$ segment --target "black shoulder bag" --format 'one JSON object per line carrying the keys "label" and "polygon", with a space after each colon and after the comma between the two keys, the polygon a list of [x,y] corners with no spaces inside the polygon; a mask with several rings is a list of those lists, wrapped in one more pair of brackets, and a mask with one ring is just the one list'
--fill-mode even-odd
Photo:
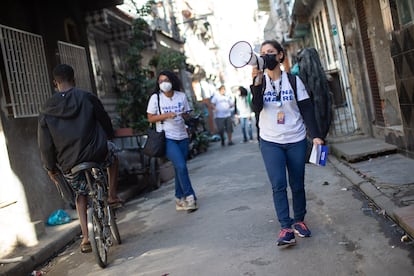
{"label": "black shoulder bag", "polygon": [[[166,146],[166,142],[165,131],[162,129],[161,133],[156,131],[155,123],[150,125],[150,126],[147,130],[147,139],[143,149],[143,153],[151,157],[161,157],[165,156]],[[158,92],[157,94],[158,104],[159,113],[161,116],[160,101],[160,97]],[[161,121],[161,124],[163,124],[163,121]]]}

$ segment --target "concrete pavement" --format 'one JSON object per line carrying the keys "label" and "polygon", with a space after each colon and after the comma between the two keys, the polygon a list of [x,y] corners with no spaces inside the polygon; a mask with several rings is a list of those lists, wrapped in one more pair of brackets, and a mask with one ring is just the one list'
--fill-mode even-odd
{"label": "concrete pavement", "polygon": [[366,137],[358,137],[355,139],[333,143],[331,149],[333,156],[331,154],[330,162],[369,198],[378,206],[383,214],[387,215],[403,228],[409,236],[414,237],[414,159],[409,158],[397,152],[397,148],[380,140]]}
{"label": "concrete pavement", "polygon": [[[337,142],[330,145],[331,153],[328,159],[333,166],[351,182],[361,190],[379,208],[380,212],[389,216],[399,224],[410,236],[414,236],[414,182],[414,160],[400,155],[393,150],[392,146],[371,138],[361,137],[357,140]],[[80,232],[78,221],[74,220],[70,224],[52,227],[46,226],[46,233],[39,241],[37,246],[30,248],[18,248],[9,258],[23,257],[16,262],[0,265],[0,275],[28,275],[37,267],[55,255],[69,243],[79,237]],[[125,198],[131,196],[131,192],[127,189],[120,193]],[[236,134],[235,142],[241,141]]]}

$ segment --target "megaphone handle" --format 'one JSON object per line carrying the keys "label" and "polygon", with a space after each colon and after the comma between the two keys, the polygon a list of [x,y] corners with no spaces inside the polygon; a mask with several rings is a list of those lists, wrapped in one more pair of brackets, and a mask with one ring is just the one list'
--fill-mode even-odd
{"label": "megaphone handle", "polygon": [[256,66],[258,70],[260,70],[259,61],[257,56],[255,54],[256,62]]}
{"label": "megaphone handle", "polygon": [[262,84],[262,80],[260,76],[256,76],[253,80],[253,82],[254,86],[258,86]]}
{"label": "megaphone handle", "polygon": [[258,67],[257,69],[257,73],[253,78],[253,85],[256,86],[262,85],[263,79],[263,73]]}

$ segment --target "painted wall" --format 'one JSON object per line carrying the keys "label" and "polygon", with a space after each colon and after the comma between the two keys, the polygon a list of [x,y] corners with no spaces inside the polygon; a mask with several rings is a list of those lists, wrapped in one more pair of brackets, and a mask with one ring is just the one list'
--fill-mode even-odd
{"label": "painted wall", "polygon": [[[381,126],[375,123],[373,111],[373,101],[367,73],[367,66],[362,44],[360,28],[354,0],[337,0],[338,8],[344,35],[346,52],[349,62],[351,86],[358,123],[363,133],[382,139],[389,143],[397,145],[402,152],[409,154],[413,152],[412,137],[413,123],[411,118],[412,108],[412,93],[412,88],[410,84],[414,71],[407,67],[411,61],[407,60],[414,45],[409,45],[410,37],[406,35],[413,31],[395,32],[391,34],[384,29],[388,24],[387,19],[390,14],[389,8],[381,6],[380,0],[367,0],[363,1],[365,11],[367,15],[367,29],[370,47],[373,57],[381,101],[382,112],[384,117],[385,125]],[[401,79],[410,76],[407,80],[402,81]],[[404,103],[400,103],[402,98]]]}

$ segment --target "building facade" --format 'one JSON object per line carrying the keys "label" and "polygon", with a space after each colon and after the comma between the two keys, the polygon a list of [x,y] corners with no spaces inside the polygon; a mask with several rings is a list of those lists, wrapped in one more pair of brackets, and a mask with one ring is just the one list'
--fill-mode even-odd
{"label": "building facade", "polygon": [[277,34],[267,33],[267,38],[279,38],[289,52],[290,62],[294,61],[296,53],[302,48],[313,47],[318,51],[324,70],[330,77],[330,87],[333,94],[334,121],[328,138],[337,139],[361,135],[382,139],[386,142],[398,146],[400,152],[410,157],[414,156],[413,117],[413,108],[414,90],[412,84],[414,76],[411,66],[413,22],[413,4],[406,0],[328,0],[308,1],[299,0],[295,1],[257,1],[266,3],[274,22],[283,19],[289,23],[285,29],[281,28]]}
{"label": "building facade", "polygon": [[[0,95],[0,169],[2,176],[0,187],[0,228],[3,235],[0,239],[0,258],[10,253],[15,246],[31,246],[36,244],[45,231],[45,222],[50,214],[57,209],[68,207],[42,167],[37,142],[37,118],[41,105],[53,94],[52,71],[58,63],[67,63],[75,69],[76,85],[97,95],[103,103],[105,108],[115,123],[118,115],[117,104],[121,84],[119,76],[127,71],[124,59],[131,45],[135,17],[143,16],[137,12],[147,1],[140,1],[139,6],[126,0],[126,9],[123,0],[51,1],[4,1],[0,4]],[[184,53],[184,41],[177,22],[182,22],[181,10],[175,0],[164,0],[148,6],[148,28],[144,30],[142,58],[140,65],[149,73],[148,78],[154,77],[157,70],[150,62],[163,51]],[[185,91],[190,101],[194,98],[191,74],[184,63],[177,72],[181,77]]]}
{"label": "building facade", "polygon": [[[1,73],[0,78],[0,151],[0,169],[2,176],[0,187],[0,226],[2,235],[0,243],[0,256],[5,256],[16,246],[30,246],[36,244],[40,236],[44,233],[45,220],[54,211],[65,206],[56,188],[49,179],[41,164],[37,142],[37,118],[41,106],[52,94],[53,89],[51,71],[57,63],[67,63],[75,67],[77,86],[95,93],[102,91],[111,96],[112,84],[108,83],[101,89],[94,72],[102,68],[103,74],[110,74],[109,70],[115,70],[115,64],[105,61],[104,46],[118,47],[111,42],[115,38],[107,35],[117,28],[126,28],[127,20],[114,13],[111,9],[122,2],[118,0],[92,1],[23,1],[3,1],[0,5],[0,62]],[[105,12],[106,26],[98,30],[99,34],[91,35],[91,22],[86,21],[97,11]],[[100,67],[95,61],[98,60],[107,63]],[[106,41],[91,43],[92,39]],[[93,51],[100,57],[93,59]],[[117,56],[112,53],[110,60]]]}

